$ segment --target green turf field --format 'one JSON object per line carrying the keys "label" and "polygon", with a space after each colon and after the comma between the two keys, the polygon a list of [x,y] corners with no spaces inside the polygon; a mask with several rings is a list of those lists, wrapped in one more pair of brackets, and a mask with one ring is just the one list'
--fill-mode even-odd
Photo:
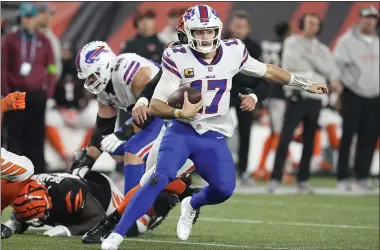
{"label": "green turf field", "polygon": [[[123,243],[120,249],[181,249],[206,249],[336,249],[379,249],[379,199],[378,195],[366,196],[330,196],[264,195],[248,195],[236,194],[226,203],[216,206],[204,207],[201,212],[201,217],[198,222],[193,228],[193,232],[188,242],[182,243],[176,238],[175,229],[179,212],[179,206],[171,213],[169,218],[158,228],[138,238],[128,239]],[[83,245],[79,237],[63,238],[50,238],[43,236],[41,232],[29,231],[27,235],[15,235],[8,239],[1,241],[2,250],[61,250],[100,249],[100,245]],[[3,222],[9,214],[7,210],[3,215]]]}

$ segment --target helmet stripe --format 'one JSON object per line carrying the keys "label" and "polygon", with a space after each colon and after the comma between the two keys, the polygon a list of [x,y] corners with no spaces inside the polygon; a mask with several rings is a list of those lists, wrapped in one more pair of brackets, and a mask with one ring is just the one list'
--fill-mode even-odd
{"label": "helmet stripe", "polygon": [[208,22],[209,17],[208,16],[208,11],[207,7],[203,5],[199,5],[198,7],[200,15],[200,18],[201,22]]}

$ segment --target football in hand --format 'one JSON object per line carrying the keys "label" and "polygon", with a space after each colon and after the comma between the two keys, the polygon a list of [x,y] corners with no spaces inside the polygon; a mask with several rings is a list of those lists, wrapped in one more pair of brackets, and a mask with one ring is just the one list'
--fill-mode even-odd
{"label": "football in hand", "polygon": [[168,105],[172,107],[177,109],[181,109],[183,105],[184,101],[184,93],[187,92],[188,94],[188,101],[189,99],[190,103],[195,104],[199,102],[202,98],[202,96],[200,92],[196,89],[191,87],[184,87],[177,90],[173,93],[171,95],[168,100]]}

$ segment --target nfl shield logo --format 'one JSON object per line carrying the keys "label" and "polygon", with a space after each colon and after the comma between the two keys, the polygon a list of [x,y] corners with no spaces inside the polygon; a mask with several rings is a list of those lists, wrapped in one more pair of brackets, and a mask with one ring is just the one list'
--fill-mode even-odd
{"label": "nfl shield logo", "polygon": [[208,66],[208,71],[211,72],[213,71],[213,67],[211,65],[209,68]]}

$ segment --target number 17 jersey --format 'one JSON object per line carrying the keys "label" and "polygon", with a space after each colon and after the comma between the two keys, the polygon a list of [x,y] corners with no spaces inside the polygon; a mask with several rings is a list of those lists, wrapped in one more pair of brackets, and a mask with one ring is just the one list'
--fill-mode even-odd
{"label": "number 17 jersey", "polygon": [[181,121],[189,123],[200,135],[210,130],[219,132],[228,137],[232,136],[235,125],[232,118],[229,113],[230,93],[232,85],[232,77],[239,72],[252,76],[261,77],[265,75],[266,69],[266,65],[252,58],[249,54],[244,44],[238,39],[222,40],[213,59],[204,59],[188,45],[176,46],[166,49],[163,54],[162,63],[163,74],[157,86],[153,97],[162,101],[167,102],[170,95],[179,88],[186,87],[192,87],[198,89],[201,93],[204,100],[203,107],[195,117]]}

